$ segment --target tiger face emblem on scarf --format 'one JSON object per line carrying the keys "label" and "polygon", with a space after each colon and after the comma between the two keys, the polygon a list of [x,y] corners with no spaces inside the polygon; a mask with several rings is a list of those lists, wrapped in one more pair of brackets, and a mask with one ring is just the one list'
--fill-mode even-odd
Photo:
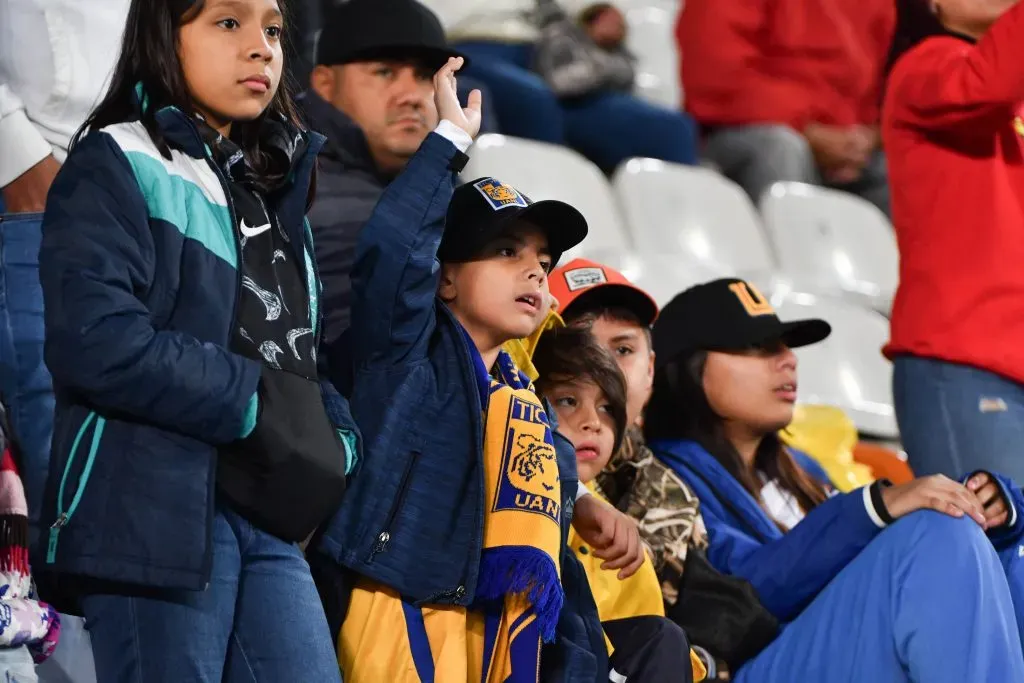
{"label": "tiger face emblem on scarf", "polygon": [[[510,459],[508,476],[519,489],[540,495],[550,495],[555,490],[557,483],[557,469],[556,454],[553,447],[530,434],[519,434],[514,445],[511,459]],[[554,482],[547,482],[549,469],[555,472]]]}
{"label": "tiger face emblem on scarf", "polygon": [[552,443],[547,417],[539,405],[532,405],[513,397],[505,439],[503,469],[495,509],[512,509],[543,514],[558,522],[560,510],[560,493],[557,455]]}

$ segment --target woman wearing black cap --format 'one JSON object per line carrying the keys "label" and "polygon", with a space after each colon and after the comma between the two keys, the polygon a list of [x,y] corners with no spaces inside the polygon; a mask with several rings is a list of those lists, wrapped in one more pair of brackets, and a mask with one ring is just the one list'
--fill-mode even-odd
{"label": "woman wearing black cap", "polygon": [[[750,284],[730,278],[700,285],[681,294],[664,308],[652,332],[657,363],[652,397],[645,418],[645,430],[653,452],[691,485],[699,497],[710,538],[708,558],[719,571],[749,580],[764,605],[786,626],[776,641],[740,667],[734,680],[767,683],[794,680],[794,675],[821,682],[1024,680],[1024,662],[1013,607],[1018,538],[1024,526],[1020,493],[1003,480],[978,472],[967,487],[937,475],[896,487],[882,481],[848,494],[834,494],[821,468],[804,456],[784,449],[776,433],[792,420],[797,388],[797,362],[791,348],[821,342],[831,331],[822,320],[781,322],[766,299]],[[1002,550],[1006,574],[994,547]]]}

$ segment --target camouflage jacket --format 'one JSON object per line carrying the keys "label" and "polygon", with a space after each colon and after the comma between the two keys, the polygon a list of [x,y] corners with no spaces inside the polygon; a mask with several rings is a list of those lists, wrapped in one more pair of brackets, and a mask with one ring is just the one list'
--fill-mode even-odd
{"label": "camouflage jacket", "polygon": [[602,494],[618,508],[637,521],[642,538],[650,548],[665,600],[670,605],[675,603],[687,553],[689,546],[706,547],[707,542],[706,531],[699,510],[699,501],[689,487],[672,471],[655,458],[651,450],[645,446],[640,430],[634,427],[629,429],[620,449],[597,479],[597,484]]}

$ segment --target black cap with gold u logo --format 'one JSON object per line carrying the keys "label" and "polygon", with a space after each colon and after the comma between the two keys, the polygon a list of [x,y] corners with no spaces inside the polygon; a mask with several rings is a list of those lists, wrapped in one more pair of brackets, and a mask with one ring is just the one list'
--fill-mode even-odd
{"label": "black cap with gold u logo", "polygon": [[692,287],[679,294],[663,308],[652,330],[653,345],[659,367],[684,354],[699,350],[737,351],[779,341],[792,348],[813,344],[827,338],[831,331],[830,325],[822,319],[809,319],[785,322],[779,319],[769,301],[751,283],[735,278],[724,278]]}

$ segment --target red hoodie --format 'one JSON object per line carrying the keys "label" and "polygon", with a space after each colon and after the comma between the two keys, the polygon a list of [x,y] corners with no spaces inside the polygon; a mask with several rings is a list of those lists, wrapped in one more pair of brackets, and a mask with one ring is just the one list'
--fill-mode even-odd
{"label": "red hoodie", "polygon": [[891,73],[883,114],[882,132],[888,160],[893,216],[900,253],[900,283],[894,304],[887,355],[906,353],[976,366],[1024,382],[1024,118],[1024,3],[1018,3],[999,19],[977,44],[948,35],[927,39],[900,58]]}
{"label": "red hoodie", "polygon": [[895,27],[896,11],[894,0],[687,0],[676,24],[676,36],[681,56],[681,71],[687,109],[704,125],[738,125],[760,123],[786,124],[800,131],[810,122],[843,125],[878,123],[882,76]]}

